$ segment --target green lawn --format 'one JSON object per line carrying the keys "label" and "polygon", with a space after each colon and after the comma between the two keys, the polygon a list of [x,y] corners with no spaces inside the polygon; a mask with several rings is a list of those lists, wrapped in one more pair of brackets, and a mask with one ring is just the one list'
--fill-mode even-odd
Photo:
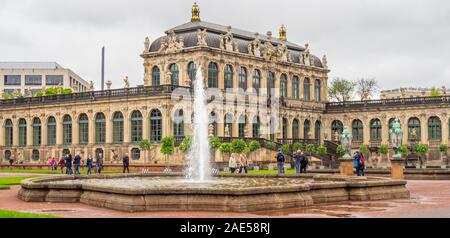
{"label": "green lawn", "polygon": [[[0,173],[27,173],[46,174],[61,174],[60,170],[54,171],[47,169],[49,170],[38,170],[16,169],[0,169]],[[118,170],[103,170],[102,173],[121,173],[124,171]],[[85,168],[84,170],[80,170],[81,174],[86,174],[87,170]]]}
{"label": "green lawn", "polygon": [[0,218],[58,218],[57,216],[41,214],[26,213],[14,211],[0,210]]}
{"label": "green lawn", "polygon": [[20,184],[22,180],[30,178],[35,178],[40,176],[22,176],[20,177],[10,177],[0,178],[0,188],[3,189],[9,188],[9,185],[18,185]]}

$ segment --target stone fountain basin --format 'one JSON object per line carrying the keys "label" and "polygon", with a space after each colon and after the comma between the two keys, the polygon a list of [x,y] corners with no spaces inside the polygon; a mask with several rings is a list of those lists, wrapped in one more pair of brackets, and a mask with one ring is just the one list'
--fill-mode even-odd
{"label": "stone fountain basin", "polygon": [[109,174],[105,175],[91,175],[57,176],[29,179],[22,182],[18,197],[24,201],[31,202],[78,202],[117,210],[133,212],[142,211],[207,211],[246,212],[307,206],[315,204],[338,202],[409,198],[410,194],[406,187],[406,181],[375,177],[348,177],[333,175],[313,174],[291,175],[224,175],[216,176],[213,182],[203,183],[192,183],[184,179],[181,174],[144,174]]}

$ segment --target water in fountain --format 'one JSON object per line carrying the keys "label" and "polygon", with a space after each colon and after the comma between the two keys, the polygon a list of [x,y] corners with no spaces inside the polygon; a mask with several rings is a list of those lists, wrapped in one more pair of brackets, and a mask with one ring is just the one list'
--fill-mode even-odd
{"label": "water in fountain", "polygon": [[210,154],[208,132],[208,116],[206,102],[206,93],[204,87],[203,75],[201,69],[199,68],[196,73],[196,77],[194,81],[194,102],[193,106],[194,116],[192,131],[192,137],[189,155],[189,164],[187,170],[187,175],[188,179],[194,182],[204,182],[210,179]]}

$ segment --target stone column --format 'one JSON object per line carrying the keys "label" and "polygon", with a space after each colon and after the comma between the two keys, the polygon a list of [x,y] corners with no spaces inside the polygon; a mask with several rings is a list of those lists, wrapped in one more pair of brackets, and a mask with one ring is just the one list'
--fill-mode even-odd
{"label": "stone column", "polygon": [[363,145],[369,145],[370,143],[370,120],[372,119],[367,119],[363,120],[365,119],[362,120],[363,124]]}
{"label": "stone column", "polygon": [[265,71],[261,71],[260,88],[260,95],[266,95],[267,93],[268,77],[269,71],[266,69],[263,70]]}
{"label": "stone column", "polygon": [[[89,116],[88,137],[88,143],[91,147],[92,146],[97,143],[95,133],[96,135],[95,114],[93,113]],[[77,125],[77,135],[79,130]],[[77,122],[76,124],[78,124]]]}
{"label": "stone column", "polygon": [[4,130],[5,121],[3,120],[1,120],[1,124],[2,123],[0,127],[0,146],[4,146],[5,144],[4,137],[5,139],[5,128]]}
{"label": "stone column", "polygon": [[34,119],[30,118],[27,123],[26,140],[26,145],[28,146],[32,146],[33,144],[33,120]]}
{"label": "stone column", "polygon": [[382,144],[384,145],[388,145],[389,143],[389,119],[385,117],[381,119],[382,127]]}
{"label": "stone column", "polygon": [[224,90],[224,70],[225,64],[221,62],[219,63],[218,64],[218,86],[220,90]]}
{"label": "stone column", "polygon": [[63,143],[63,118],[61,116],[57,116],[56,118],[55,116],[56,124],[56,145],[62,145]]}
{"label": "stone column", "polygon": [[129,111],[127,111],[123,113],[124,119],[124,143],[127,144],[131,142],[131,124],[130,120],[131,116]]}
{"label": "stone column", "polygon": [[14,119],[13,120],[13,146],[18,146],[19,144],[19,134],[18,119],[16,118]]}
{"label": "stone column", "polygon": [[441,118],[442,130],[442,143],[444,144],[448,144],[449,142],[449,122],[450,124],[448,114],[444,113]]}
{"label": "stone column", "polygon": [[292,137],[293,139],[292,129],[293,131],[292,126],[292,124],[293,118],[290,116],[286,118],[287,120],[287,138],[291,139]]}
{"label": "stone column", "polygon": [[113,141],[113,128],[112,117],[110,113],[109,113],[105,115],[105,143],[107,144],[111,144]]}
{"label": "stone column", "polygon": [[404,179],[404,166],[405,160],[403,159],[391,159],[391,178],[394,179]]}
{"label": "stone column", "polygon": [[143,117],[143,135],[142,140],[146,139],[150,140],[150,119],[149,114],[150,114],[147,110],[144,110],[142,111]]}
{"label": "stone column", "polygon": [[273,73],[275,73],[275,94],[273,94],[277,97],[278,97],[282,96],[280,94],[280,90],[281,86],[280,81],[281,73],[277,71]]}
{"label": "stone column", "polygon": [[328,79],[325,77],[321,82],[322,94],[321,101],[324,102],[328,101],[328,90],[327,90],[328,88],[327,83]]}
{"label": "stone column", "polygon": [[47,127],[48,118],[41,118],[41,145],[47,145],[48,143],[48,129],[47,131],[48,125]]}
{"label": "stone column", "polygon": [[421,116],[420,118],[421,132],[421,143],[425,144],[429,144],[428,137],[428,121],[426,117],[425,116]]}
{"label": "stone column", "polygon": [[239,137],[239,117],[236,116],[238,115],[234,115],[231,133],[232,138],[233,137]]}
{"label": "stone column", "polygon": [[304,77],[300,75],[299,76],[299,99],[303,101],[304,99],[304,86],[303,88],[304,81]]}
{"label": "stone column", "polygon": [[287,98],[291,99],[293,97],[292,92],[292,83],[293,75],[292,73],[288,73],[287,76]]}

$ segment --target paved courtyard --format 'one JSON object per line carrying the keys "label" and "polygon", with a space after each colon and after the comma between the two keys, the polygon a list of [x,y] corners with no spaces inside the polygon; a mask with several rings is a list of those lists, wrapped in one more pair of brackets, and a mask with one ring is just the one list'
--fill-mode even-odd
{"label": "paved courtyard", "polygon": [[411,199],[406,199],[386,201],[354,202],[348,202],[335,204],[312,206],[307,208],[289,209],[278,211],[247,213],[187,212],[148,212],[130,213],[95,207],[79,203],[49,203],[45,202],[29,203],[24,202],[17,198],[17,194],[21,186],[13,186],[8,190],[0,190],[0,209],[14,210],[18,211],[38,213],[45,213],[65,217],[86,218],[96,217],[100,218],[113,217],[129,217],[133,218],[144,217],[197,217],[201,218],[208,217],[294,217],[302,218],[325,217],[445,217],[450,218],[450,181],[408,181],[408,188],[411,193]]}

